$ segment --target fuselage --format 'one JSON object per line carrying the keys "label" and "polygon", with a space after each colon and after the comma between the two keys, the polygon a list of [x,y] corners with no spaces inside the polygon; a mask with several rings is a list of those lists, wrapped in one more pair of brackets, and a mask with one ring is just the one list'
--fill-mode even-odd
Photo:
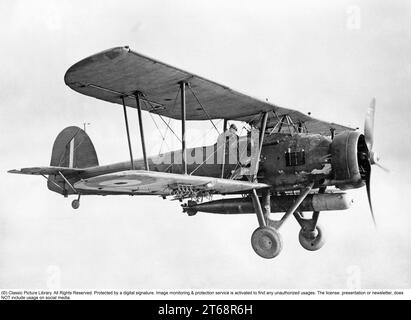
{"label": "fuselage", "polygon": [[[332,140],[324,135],[303,133],[293,134],[275,133],[265,137],[261,152],[257,177],[258,181],[266,183],[272,186],[273,191],[297,190],[309,183],[314,181],[316,187],[338,184],[332,164]],[[188,174],[203,176],[231,178],[240,169],[247,170],[251,165],[243,161],[239,155],[235,161],[230,161],[230,148],[227,144],[225,152],[225,160],[218,156],[217,144],[187,149]],[[157,156],[149,157],[149,170],[153,171],[175,173],[182,173],[181,156],[181,149]],[[80,178],[87,178],[131,169],[131,161],[127,161],[112,164],[87,168]],[[143,159],[134,160],[134,170],[145,170]],[[241,176],[241,173],[236,179],[249,179],[247,175]],[[250,152],[250,141],[246,145]],[[238,153],[245,152],[248,150],[239,150]]]}

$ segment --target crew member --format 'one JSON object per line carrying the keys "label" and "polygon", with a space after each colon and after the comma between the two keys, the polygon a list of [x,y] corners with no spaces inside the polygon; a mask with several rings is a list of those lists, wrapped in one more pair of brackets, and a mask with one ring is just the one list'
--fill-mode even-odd
{"label": "crew member", "polygon": [[237,141],[238,136],[237,133],[237,127],[235,124],[231,124],[229,128],[224,132],[220,134],[217,140],[217,144],[220,146],[221,144],[226,142],[228,139],[231,143],[231,141]]}
{"label": "crew member", "polygon": [[219,159],[220,163],[226,163],[223,159],[223,155],[226,154],[231,154],[231,158],[229,159],[233,158],[236,164],[237,154],[238,137],[237,132],[238,130],[236,125],[235,124],[231,124],[229,128],[224,132],[219,135],[217,141],[217,159]]}

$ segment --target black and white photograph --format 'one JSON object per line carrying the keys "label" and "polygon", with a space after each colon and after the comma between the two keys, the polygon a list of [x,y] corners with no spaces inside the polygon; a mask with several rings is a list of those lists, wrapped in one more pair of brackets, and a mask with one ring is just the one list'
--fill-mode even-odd
{"label": "black and white photograph", "polygon": [[[407,200],[410,194],[411,132],[411,2],[372,0],[251,1],[247,0],[136,0],[1,0],[0,5],[0,154],[0,282],[1,300],[131,299],[240,300],[309,299],[410,299],[411,280],[411,210]],[[233,315],[248,310],[234,304],[217,310]],[[165,309],[158,309],[158,315],[181,311],[186,317],[198,310]]]}

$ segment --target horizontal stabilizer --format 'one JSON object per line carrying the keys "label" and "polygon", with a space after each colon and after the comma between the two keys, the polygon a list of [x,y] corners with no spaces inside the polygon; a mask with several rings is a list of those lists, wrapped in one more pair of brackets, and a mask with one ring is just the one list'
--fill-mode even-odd
{"label": "horizontal stabilizer", "polygon": [[95,177],[78,181],[74,186],[77,190],[95,193],[130,194],[135,194],[172,195],[179,197],[188,197],[194,194],[213,193],[223,194],[234,193],[240,193],[256,189],[266,188],[270,186],[262,183],[254,183],[246,181],[242,181],[201,176],[186,175],[160,172],[155,172],[140,170],[130,170],[116,173],[102,175]]}
{"label": "horizontal stabilizer", "polygon": [[59,167],[52,166],[48,167],[37,167],[23,168],[19,170],[14,169],[7,172],[16,174],[37,175],[59,175],[59,172],[66,176],[69,175],[77,174],[81,173],[85,171],[84,169],[69,168],[65,167]]}

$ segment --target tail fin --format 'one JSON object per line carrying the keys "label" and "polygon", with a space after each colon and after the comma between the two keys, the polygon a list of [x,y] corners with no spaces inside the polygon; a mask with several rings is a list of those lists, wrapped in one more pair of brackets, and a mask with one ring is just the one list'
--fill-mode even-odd
{"label": "tail fin", "polygon": [[[52,151],[50,166],[56,167],[77,168],[85,168],[94,166],[98,166],[98,158],[95,149],[91,140],[84,130],[78,127],[70,126],[61,131],[55,140]],[[64,195],[71,193],[71,190],[67,188],[66,184],[62,178],[63,177],[50,175],[48,181],[48,189]],[[71,178],[67,177],[70,183],[75,182],[79,179],[75,177]],[[58,184],[61,188],[57,187]]]}

